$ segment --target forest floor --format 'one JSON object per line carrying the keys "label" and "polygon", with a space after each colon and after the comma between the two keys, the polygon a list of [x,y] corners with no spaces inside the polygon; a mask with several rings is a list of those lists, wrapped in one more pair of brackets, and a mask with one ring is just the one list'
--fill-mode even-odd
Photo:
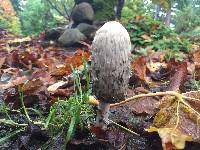
{"label": "forest floor", "polygon": [[[163,92],[159,95],[141,97],[120,105],[111,106],[110,123],[106,132],[94,127],[95,112],[87,112],[87,117],[91,120],[84,119],[83,124],[77,122],[73,124],[73,118],[65,114],[64,110],[68,113],[74,105],[73,96],[85,91],[88,82],[85,71],[91,72],[85,68],[85,61],[90,65],[91,57],[91,52],[87,44],[74,48],[65,48],[59,47],[53,42],[45,42],[42,35],[39,37],[31,37],[24,38],[15,36],[0,28],[0,116],[0,149],[62,149],[66,142],[62,135],[69,135],[66,149],[120,149],[157,150],[165,148],[167,150],[174,148],[184,148],[188,150],[196,150],[200,149],[200,94],[198,90],[200,86],[200,49],[199,45],[194,45],[192,50],[188,53],[183,61],[178,61],[174,59],[168,61],[164,59],[165,54],[161,52],[155,52],[151,53],[147,56],[138,56],[134,58],[131,63],[131,68],[133,73],[130,79],[129,85],[128,98],[140,94],[147,94]],[[60,100],[68,101],[71,97],[70,103],[66,103],[62,101],[64,105],[58,105]],[[91,106],[91,110],[96,110],[96,106]],[[165,91],[173,91],[172,95]],[[57,109],[55,115],[51,111]],[[76,105],[81,109],[86,107]],[[78,79],[73,77],[78,74]],[[54,131],[59,127],[60,131]],[[88,107],[89,104],[82,103]],[[77,91],[81,86],[82,90]],[[80,109],[80,114],[84,111]],[[60,112],[57,112],[59,107]],[[65,123],[58,121],[64,121]]]}

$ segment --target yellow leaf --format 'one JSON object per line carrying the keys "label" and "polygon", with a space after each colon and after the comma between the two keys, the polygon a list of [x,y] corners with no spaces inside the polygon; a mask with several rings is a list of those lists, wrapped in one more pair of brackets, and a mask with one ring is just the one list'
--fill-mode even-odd
{"label": "yellow leaf", "polygon": [[189,135],[187,135],[181,132],[180,130],[172,128],[159,128],[151,127],[148,129],[146,129],[146,131],[151,132],[158,132],[159,135],[162,141],[163,150],[164,149],[166,149],[167,144],[171,143],[176,149],[183,149],[185,146],[185,142],[188,141],[192,141],[192,137]]}

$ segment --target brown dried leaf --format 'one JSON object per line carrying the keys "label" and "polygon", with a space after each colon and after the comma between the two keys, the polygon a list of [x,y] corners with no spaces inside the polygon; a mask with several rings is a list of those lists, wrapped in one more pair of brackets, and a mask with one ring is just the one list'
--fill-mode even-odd
{"label": "brown dried leaf", "polygon": [[21,76],[23,77],[18,77],[15,79],[11,81],[8,81],[10,82],[6,84],[0,83],[0,89],[7,89],[21,84],[27,81],[29,79],[25,76]]}
{"label": "brown dried leaf", "polygon": [[195,80],[200,80],[200,63],[196,64],[195,65],[195,71],[194,69]]}
{"label": "brown dried leaf", "polygon": [[[39,101],[39,107],[40,105],[41,109],[46,110],[49,105],[49,103],[48,99],[50,96],[49,91],[48,93],[47,88],[40,79],[34,79],[30,81],[29,81],[22,86],[22,90],[26,96],[25,95],[24,101],[26,102],[29,98],[29,106],[31,106],[37,102],[36,100],[38,99]],[[30,100],[33,99],[32,101]]]}
{"label": "brown dried leaf", "polygon": [[71,66],[75,67],[73,68],[77,68],[82,65],[83,65],[84,61],[85,58],[85,62],[86,61],[90,60],[91,54],[89,51],[84,51],[80,49],[78,50],[77,50],[75,54],[71,56],[69,56],[66,58],[66,62],[65,64],[57,65],[56,65],[50,69],[50,71],[51,75],[58,76],[68,75],[72,73],[72,69]]}
{"label": "brown dried leaf", "polygon": [[154,62],[150,62],[148,63],[147,64],[147,68],[148,68],[150,72],[153,72],[151,73],[158,71],[162,66],[162,68],[166,68],[166,64],[165,63],[157,62],[152,63]]}
{"label": "brown dried leaf", "polygon": [[149,55],[148,53],[148,57],[151,62],[164,62],[165,58],[165,53],[161,52],[156,51],[158,52],[152,51]]}
{"label": "brown dried leaf", "polygon": [[140,57],[136,59],[132,64],[132,69],[135,71],[133,71],[136,76],[140,79],[144,81],[146,80],[146,68],[147,70],[146,65],[146,61],[145,57]]}
{"label": "brown dried leaf", "polygon": [[60,87],[68,83],[67,81],[60,81],[56,83],[54,83],[54,84],[49,86],[48,89],[49,92],[54,92],[55,91]]}
{"label": "brown dried leaf", "polygon": [[171,78],[170,81],[171,81],[169,86],[167,90],[170,91],[179,91],[179,90],[186,80],[187,74],[187,64],[188,63],[184,62],[180,64],[176,67],[175,72]]}
{"label": "brown dried leaf", "polygon": [[1,68],[5,61],[6,57],[2,57],[1,59],[0,57],[0,68]]}
{"label": "brown dried leaf", "polygon": [[[191,92],[182,93],[183,97],[184,96],[189,98],[184,100],[191,105],[189,106],[192,106],[192,109],[193,107],[196,111],[200,112],[200,91],[189,91]],[[190,98],[192,99],[189,99]]]}
{"label": "brown dried leaf", "polygon": [[78,49],[74,55],[69,57],[67,57],[66,62],[66,73],[67,75],[71,74],[72,71],[71,66],[71,65],[75,68],[79,67],[79,66],[83,65],[84,60],[85,58],[85,62],[86,61],[90,60],[91,54],[91,52],[82,50],[80,49]]}
{"label": "brown dried leaf", "polygon": [[199,49],[195,51],[194,50],[192,54],[193,58],[192,57],[193,62],[198,63],[200,63],[200,50]]}
{"label": "brown dried leaf", "polygon": [[55,66],[53,69],[53,66],[50,70],[50,74],[53,76],[62,76],[66,75],[67,70],[67,66],[65,65],[59,65]]}
{"label": "brown dried leaf", "polygon": [[[200,143],[200,111],[199,113],[200,103],[200,96],[199,92],[195,91],[191,92],[182,94],[184,101],[178,103],[178,99],[173,96],[167,96],[163,97],[162,102],[160,106],[160,110],[156,115],[154,119],[153,125],[155,126],[157,131],[162,139],[163,145],[164,148],[167,144],[165,143],[170,143],[176,147],[177,148],[184,148],[183,146],[185,145],[185,141],[191,141],[190,135],[192,137],[192,141]],[[160,134],[160,130],[164,132],[164,134]]]}
{"label": "brown dried leaf", "polygon": [[139,113],[153,114],[155,110],[156,106],[157,107],[156,103],[157,105],[157,100],[156,100],[152,97],[145,97],[143,98],[139,98],[138,100],[130,102],[129,105],[130,109],[131,109],[135,112],[141,114]]}
{"label": "brown dried leaf", "polygon": [[33,73],[31,77],[31,79],[36,79],[36,78],[41,80],[45,86],[48,86],[55,83],[56,81],[57,80],[48,73],[49,72],[42,70],[38,69],[34,72]]}
{"label": "brown dried leaf", "polygon": [[22,38],[17,38],[10,40],[7,41],[7,43],[16,43],[29,42],[31,41],[31,38],[29,37],[26,37]]}
{"label": "brown dried leaf", "polygon": [[62,98],[64,98],[65,100],[65,98],[70,96],[73,95],[74,91],[74,89],[66,88],[68,89],[58,89],[55,91],[51,92],[50,91],[51,95],[56,96]]}
{"label": "brown dried leaf", "polygon": [[22,87],[23,92],[31,92],[36,90],[42,86],[43,86],[43,82],[39,79],[33,79],[33,80],[26,82]]}

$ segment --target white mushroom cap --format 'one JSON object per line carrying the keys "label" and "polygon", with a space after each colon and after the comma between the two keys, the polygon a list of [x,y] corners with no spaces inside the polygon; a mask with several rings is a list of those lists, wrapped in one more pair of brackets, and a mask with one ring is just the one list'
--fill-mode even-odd
{"label": "white mushroom cap", "polygon": [[97,31],[92,44],[92,75],[93,87],[93,91],[96,96],[100,101],[108,103],[113,103],[118,101],[124,99],[128,88],[128,83],[130,75],[130,68],[129,55],[131,47],[130,37],[127,31],[120,23],[115,21],[111,21],[106,23]]}

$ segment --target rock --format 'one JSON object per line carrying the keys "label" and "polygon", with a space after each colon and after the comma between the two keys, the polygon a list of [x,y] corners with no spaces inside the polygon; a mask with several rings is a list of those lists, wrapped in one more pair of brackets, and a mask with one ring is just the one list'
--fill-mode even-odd
{"label": "rock", "polygon": [[92,24],[94,17],[94,12],[92,6],[88,3],[84,2],[82,3],[81,3],[75,6],[75,7],[72,13],[72,18],[75,24],[84,23]]}
{"label": "rock", "polygon": [[84,2],[91,3],[89,4],[93,3],[93,0],[74,0],[75,2],[75,4],[80,4],[80,3]]}
{"label": "rock", "polygon": [[77,29],[87,37],[90,38],[94,35],[97,29],[94,25],[90,25],[85,23],[80,23],[77,27]]}
{"label": "rock", "polygon": [[86,38],[83,33],[82,33],[77,29],[68,29],[59,37],[58,42],[63,46],[67,46],[65,47],[70,46],[71,46],[80,42],[80,41],[84,41]]}
{"label": "rock", "polygon": [[64,31],[66,29],[59,27],[58,28],[54,28],[50,30],[45,32],[44,40],[50,41],[48,40],[57,41],[60,36]]}

